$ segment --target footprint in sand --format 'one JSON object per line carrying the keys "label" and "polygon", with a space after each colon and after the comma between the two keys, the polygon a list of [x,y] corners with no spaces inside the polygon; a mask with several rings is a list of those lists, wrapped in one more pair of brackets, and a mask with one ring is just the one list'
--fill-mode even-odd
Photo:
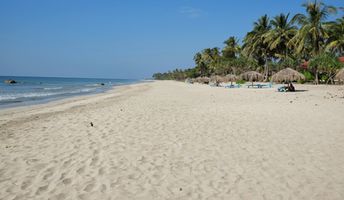
{"label": "footprint in sand", "polygon": [[97,156],[93,157],[91,162],[90,165],[91,166],[95,166],[97,163],[99,159],[99,158],[100,157]]}
{"label": "footprint in sand", "polygon": [[24,190],[30,186],[31,186],[32,182],[32,180],[30,179],[28,180],[26,180],[22,183],[21,188],[23,190]]}
{"label": "footprint in sand", "polygon": [[100,189],[102,193],[105,193],[107,188],[105,184],[102,184],[101,189]]}
{"label": "footprint in sand", "polygon": [[48,173],[43,176],[43,180],[46,180],[53,175],[53,172],[50,172]]}
{"label": "footprint in sand", "polygon": [[71,178],[67,178],[62,181],[65,185],[66,185],[70,184],[72,181],[72,179]]}
{"label": "footprint in sand", "polygon": [[77,170],[78,175],[79,174],[83,174],[85,171],[85,166],[82,167]]}
{"label": "footprint in sand", "polygon": [[68,160],[63,163],[63,167],[66,167],[71,164],[72,160],[70,159]]}
{"label": "footprint in sand", "polygon": [[102,175],[106,172],[105,171],[104,167],[101,167],[98,171],[99,176],[100,175]]}
{"label": "footprint in sand", "polygon": [[67,198],[67,195],[65,193],[61,193],[56,195],[50,200],[63,200]]}
{"label": "footprint in sand", "polygon": [[84,188],[84,191],[89,192],[95,187],[95,184],[93,183],[89,184]]}
{"label": "footprint in sand", "polygon": [[39,195],[44,192],[47,191],[49,185],[44,185],[46,186],[39,187],[36,192],[36,195]]}

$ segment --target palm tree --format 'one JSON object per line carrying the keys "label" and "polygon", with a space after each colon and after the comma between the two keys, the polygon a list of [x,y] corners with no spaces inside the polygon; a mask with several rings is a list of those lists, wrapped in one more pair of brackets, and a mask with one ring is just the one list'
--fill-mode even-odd
{"label": "palm tree", "polygon": [[248,33],[247,34],[244,39],[243,51],[248,57],[255,58],[258,62],[260,64],[265,66],[265,70],[264,68],[265,74],[265,79],[267,79],[269,71],[268,68],[267,62],[271,57],[271,52],[269,49],[268,44],[265,40],[265,34],[269,31],[271,30],[271,26],[269,16],[265,15],[260,18],[259,18],[257,22],[254,22],[254,26],[253,31],[252,31]]}
{"label": "palm tree", "polygon": [[271,21],[271,23],[272,29],[267,32],[264,36],[265,38],[264,42],[268,44],[269,49],[273,52],[274,57],[281,59],[282,61],[289,57],[292,50],[288,45],[291,39],[295,36],[297,31],[297,27],[293,25],[293,21],[289,21],[289,14],[285,15],[286,14],[281,14],[279,15],[274,17]]}
{"label": "palm tree", "polygon": [[232,59],[236,58],[236,53],[237,55],[240,51],[240,47],[238,43],[238,40],[233,36],[231,36],[223,43],[226,44],[226,45],[222,51],[222,56],[226,59]]}
{"label": "palm tree", "polygon": [[194,59],[196,66],[196,71],[199,76],[203,76],[207,75],[208,69],[202,58],[202,54],[198,52],[198,53],[195,54]]}
{"label": "palm tree", "polygon": [[216,67],[216,63],[220,60],[221,56],[220,53],[219,48],[215,47],[216,48],[207,48],[202,51],[202,59],[203,63],[207,66],[208,70],[208,75],[213,73],[214,72]]}
{"label": "palm tree", "polygon": [[221,57],[219,49],[215,47],[216,48],[207,48],[202,51],[203,52],[196,53],[195,57],[194,55],[194,59],[196,66],[198,73],[199,71],[200,76],[207,76],[214,72],[216,67],[215,63],[220,60]]}
{"label": "palm tree", "polygon": [[[302,14],[298,14],[294,16],[293,21],[296,21],[301,27],[295,36],[290,43],[296,47],[296,53],[300,53],[306,51],[309,56],[314,57],[318,55],[323,52],[325,45],[325,41],[328,37],[327,33],[324,26],[324,22],[330,14],[336,13],[336,8],[332,6],[328,6],[321,2],[316,0],[312,2],[301,5],[306,8],[306,15]],[[318,84],[318,69],[314,67],[315,79],[316,84]]]}
{"label": "palm tree", "polygon": [[202,59],[202,57],[201,52],[200,54],[199,52],[195,54],[194,59],[196,66],[197,66],[201,63]]}
{"label": "palm tree", "polygon": [[336,54],[340,56],[343,56],[344,54],[344,17],[337,19],[336,22],[330,22],[328,25],[328,26],[329,40],[328,38],[326,49],[331,51]]}
{"label": "palm tree", "polygon": [[216,47],[214,48],[207,48],[202,51],[202,58],[208,63],[210,63],[217,60],[220,56],[220,52],[218,48]]}

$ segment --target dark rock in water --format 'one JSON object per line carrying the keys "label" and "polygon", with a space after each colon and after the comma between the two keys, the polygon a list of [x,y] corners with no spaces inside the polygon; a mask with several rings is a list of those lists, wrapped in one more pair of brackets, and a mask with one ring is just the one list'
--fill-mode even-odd
{"label": "dark rock in water", "polygon": [[11,79],[3,81],[7,84],[13,84],[18,83],[14,80]]}
{"label": "dark rock in water", "polygon": [[105,84],[104,83],[100,83],[100,85],[104,86]]}

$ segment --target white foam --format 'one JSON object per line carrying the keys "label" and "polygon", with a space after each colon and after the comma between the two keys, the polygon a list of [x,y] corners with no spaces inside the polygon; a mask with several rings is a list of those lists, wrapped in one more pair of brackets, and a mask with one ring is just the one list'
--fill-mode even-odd
{"label": "white foam", "polygon": [[64,88],[62,87],[50,87],[46,88],[42,88],[45,90],[58,90]]}

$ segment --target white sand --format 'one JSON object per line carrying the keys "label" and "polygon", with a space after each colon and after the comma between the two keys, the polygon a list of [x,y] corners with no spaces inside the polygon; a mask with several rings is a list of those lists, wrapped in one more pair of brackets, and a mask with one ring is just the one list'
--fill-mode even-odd
{"label": "white sand", "polygon": [[[236,89],[214,88],[203,85],[195,85],[166,81],[125,86],[105,94],[76,98],[35,106],[0,111],[0,199],[120,199],[245,199],[249,200],[254,199],[344,199],[344,86],[295,86],[309,91],[294,93],[278,93],[273,89]],[[94,127],[90,127],[90,122],[94,122]]]}

